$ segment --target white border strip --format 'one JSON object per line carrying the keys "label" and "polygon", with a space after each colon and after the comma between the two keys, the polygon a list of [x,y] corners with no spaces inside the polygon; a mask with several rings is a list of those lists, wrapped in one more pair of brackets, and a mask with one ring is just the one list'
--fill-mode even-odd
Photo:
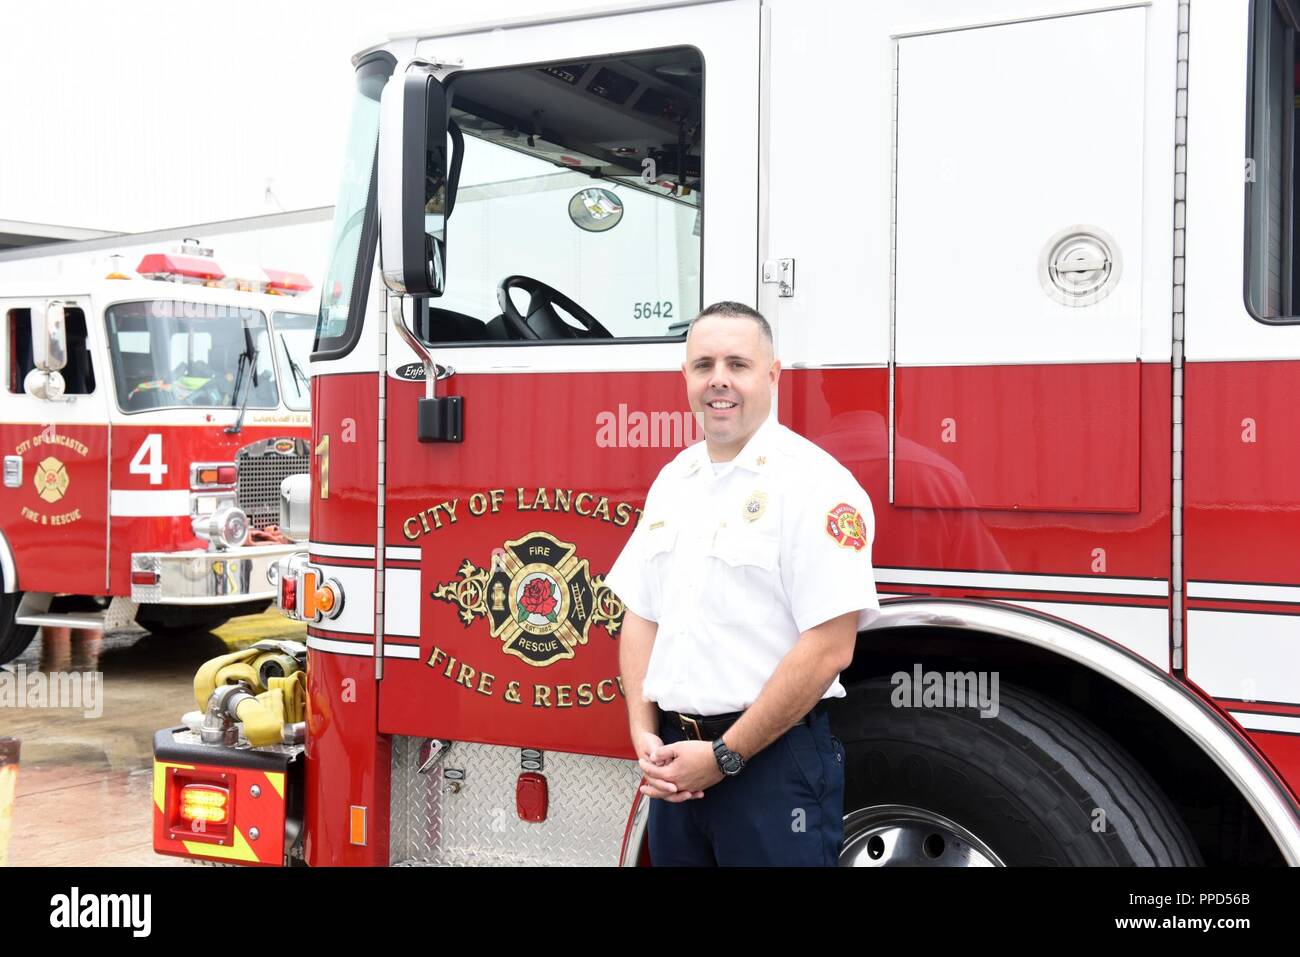
{"label": "white border strip", "polygon": [[109,512],[111,516],[126,517],[184,517],[189,515],[190,495],[189,490],[127,490],[111,489],[110,494]]}
{"label": "white border strip", "polygon": [[1166,598],[1168,594],[1168,580],[1162,579],[1111,578],[952,571],[940,570],[878,567],[874,570],[877,584],[956,586],[1025,591],[1069,592]]}
{"label": "white border strip", "polygon": [[1300,604],[1300,586],[1242,584],[1238,583],[1208,582],[1188,581],[1187,586],[1188,598],[1236,600],[1271,601]]}
{"label": "white border strip", "polygon": [[1295,734],[1300,734],[1300,717],[1268,714],[1263,714],[1255,712],[1229,711],[1233,718],[1237,720],[1243,727],[1250,730],[1284,732]]}
{"label": "white border strip", "polygon": [[421,658],[420,646],[416,645],[386,644],[384,648],[384,657],[417,660]]}
{"label": "white border strip", "polygon": [[319,651],[351,656],[366,657],[374,657],[374,652],[373,642],[352,642],[329,639],[308,635],[306,644],[309,649]]}
{"label": "white border strip", "polygon": [[375,546],[367,546],[347,545],[309,542],[307,546],[309,553],[321,556],[360,559],[375,559]]}
{"label": "white border strip", "polygon": [[385,557],[390,560],[407,561],[417,561],[421,559],[422,555],[421,547],[386,546],[385,551]]}

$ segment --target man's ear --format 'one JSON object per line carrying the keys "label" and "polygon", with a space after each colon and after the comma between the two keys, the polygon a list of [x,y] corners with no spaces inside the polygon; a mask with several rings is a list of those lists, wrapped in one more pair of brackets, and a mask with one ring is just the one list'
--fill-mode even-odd
{"label": "man's ear", "polygon": [[770,381],[771,385],[775,388],[778,382],[781,370],[781,364],[779,360],[774,359],[769,373]]}

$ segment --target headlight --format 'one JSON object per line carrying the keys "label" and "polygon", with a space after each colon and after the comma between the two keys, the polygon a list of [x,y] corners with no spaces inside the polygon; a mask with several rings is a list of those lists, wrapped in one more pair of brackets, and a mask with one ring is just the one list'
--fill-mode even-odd
{"label": "headlight", "polygon": [[213,513],[208,524],[209,539],[222,548],[229,548],[242,545],[248,533],[249,527],[246,514],[236,506],[226,506]]}

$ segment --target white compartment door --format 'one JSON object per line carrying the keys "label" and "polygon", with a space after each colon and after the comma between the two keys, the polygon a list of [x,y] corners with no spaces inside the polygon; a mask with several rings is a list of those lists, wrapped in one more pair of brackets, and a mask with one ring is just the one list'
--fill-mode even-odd
{"label": "white compartment door", "polygon": [[[898,52],[896,360],[900,364],[986,364],[1136,360],[1142,297],[1142,192],[1146,9],[1132,8],[901,38]],[[1062,236],[1063,281],[1071,286],[1065,304],[1045,291],[1040,264],[1050,240]],[[1110,254],[1110,286],[1105,297],[1091,304],[1075,292],[1101,280],[1081,267]],[[1063,233],[1097,231],[1107,250],[1083,236],[1073,242]]]}

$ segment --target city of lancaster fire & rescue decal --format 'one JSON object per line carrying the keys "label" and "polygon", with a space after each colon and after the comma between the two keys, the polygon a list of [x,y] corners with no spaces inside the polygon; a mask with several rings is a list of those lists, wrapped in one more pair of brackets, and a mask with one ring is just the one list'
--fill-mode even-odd
{"label": "city of lancaster fire & rescue decal", "polygon": [[[429,598],[458,606],[460,620],[468,630],[478,617],[486,619],[491,637],[501,642],[502,651],[538,668],[575,657],[575,647],[586,644],[592,624],[603,627],[611,639],[616,637],[624,612],[622,603],[598,576],[592,576],[587,559],[578,557],[576,546],[539,529],[503,543],[482,567],[469,558],[463,559],[456,578],[439,583],[429,594]],[[612,512],[607,498],[586,492],[516,488],[514,501],[517,511],[568,511],[620,525],[628,525],[641,510],[627,503],[616,503]],[[431,507],[407,520],[431,531],[456,522],[458,499]],[[506,496],[503,489],[471,494],[466,513],[474,517],[499,512]],[[427,664],[432,667],[446,654],[436,647]]]}
{"label": "city of lancaster fire & rescue decal", "polygon": [[[32,481],[38,497],[43,503],[55,504],[65,497],[71,481],[64,463],[54,455],[45,454],[35,464]],[[19,443],[14,450],[14,455],[23,456],[32,449],[55,446],[68,449],[84,458],[89,454],[89,448],[78,440],[58,434],[51,425],[36,435]],[[79,509],[62,512],[46,512],[22,506],[20,510],[22,517],[36,524],[56,526],[66,525],[80,520],[82,516]]]}

